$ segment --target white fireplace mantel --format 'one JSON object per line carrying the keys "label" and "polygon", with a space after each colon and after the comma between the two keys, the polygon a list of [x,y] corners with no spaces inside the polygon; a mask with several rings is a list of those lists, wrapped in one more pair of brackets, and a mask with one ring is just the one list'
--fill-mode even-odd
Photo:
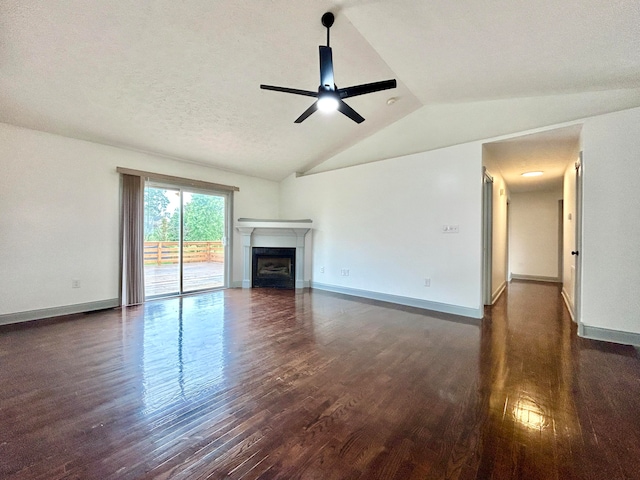
{"label": "white fireplace mantel", "polygon": [[296,248],[295,285],[296,290],[304,288],[305,256],[305,237],[312,227],[311,219],[297,220],[282,220],[239,218],[236,224],[236,230],[241,234],[243,250],[243,275],[242,288],[252,288],[252,247],[291,248]]}

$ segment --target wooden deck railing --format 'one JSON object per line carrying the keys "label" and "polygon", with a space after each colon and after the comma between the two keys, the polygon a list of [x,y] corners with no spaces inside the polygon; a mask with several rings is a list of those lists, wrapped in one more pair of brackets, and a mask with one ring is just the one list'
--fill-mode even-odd
{"label": "wooden deck railing", "polygon": [[[202,242],[183,242],[183,263],[212,262],[224,262],[224,247],[221,241],[204,241]],[[178,264],[179,260],[179,242],[150,242],[144,242],[144,265]]]}

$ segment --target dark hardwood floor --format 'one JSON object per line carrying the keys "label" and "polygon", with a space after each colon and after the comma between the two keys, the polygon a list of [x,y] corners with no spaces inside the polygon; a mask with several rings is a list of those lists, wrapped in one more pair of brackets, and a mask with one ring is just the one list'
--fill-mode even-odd
{"label": "dark hardwood floor", "polygon": [[514,282],[481,322],[315,291],[302,294],[275,290],[232,290],[150,302],[142,306],[0,328],[0,477],[4,479],[62,479],[214,478],[253,479],[640,479],[640,358],[635,348],[580,339],[562,303],[557,285]]}

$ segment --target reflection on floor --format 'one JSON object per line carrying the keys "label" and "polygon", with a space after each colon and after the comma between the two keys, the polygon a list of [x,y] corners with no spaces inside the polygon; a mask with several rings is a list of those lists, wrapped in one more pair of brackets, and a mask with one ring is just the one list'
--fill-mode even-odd
{"label": "reflection on floor", "polygon": [[554,284],[513,282],[482,322],[317,291],[301,293],[270,289],[229,290],[149,302],[141,306],[0,328],[0,477],[9,479],[58,478],[136,479],[141,478],[262,478],[509,479],[615,479],[640,478],[640,360],[635,348],[579,339]]}

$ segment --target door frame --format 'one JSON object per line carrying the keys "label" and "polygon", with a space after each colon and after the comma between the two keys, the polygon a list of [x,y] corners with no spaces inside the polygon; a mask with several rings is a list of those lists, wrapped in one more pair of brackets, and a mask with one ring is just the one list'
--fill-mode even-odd
{"label": "door frame", "polygon": [[493,245],[493,185],[494,179],[483,166],[483,176],[482,180],[483,184],[482,216],[483,264],[483,276],[482,280],[483,286],[483,305],[492,305],[492,267]]}
{"label": "door frame", "polygon": [[575,175],[576,199],[575,212],[576,216],[575,227],[575,250],[578,254],[574,256],[574,261],[575,274],[574,283],[574,303],[573,307],[575,320],[578,326],[578,333],[582,336],[584,332],[584,327],[581,320],[582,276],[582,258],[583,254],[582,247],[583,201],[584,155],[580,150],[579,157],[575,164]]}
{"label": "door frame", "polygon": [[[232,232],[233,192],[229,191],[187,186],[167,181],[148,179],[144,182],[144,187],[159,188],[174,190],[178,192],[180,213],[179,237],[178,241],[179,253],[178,283],[179,291],[165,295],[159,295],[147,296],[145,293],[145,300],[151,300],[168,296],[188,295],[216,289],[229,288],[232,270]],[[183,249],[184,233],[184,193],[192,193],[223,197],[225,202],[224,215],[224,234],[222,240],[224,248],[224,260],[223,279],[222,286],[218,287],[194,290],[184,291],[184,264],[183,257],[184,253]]]}

